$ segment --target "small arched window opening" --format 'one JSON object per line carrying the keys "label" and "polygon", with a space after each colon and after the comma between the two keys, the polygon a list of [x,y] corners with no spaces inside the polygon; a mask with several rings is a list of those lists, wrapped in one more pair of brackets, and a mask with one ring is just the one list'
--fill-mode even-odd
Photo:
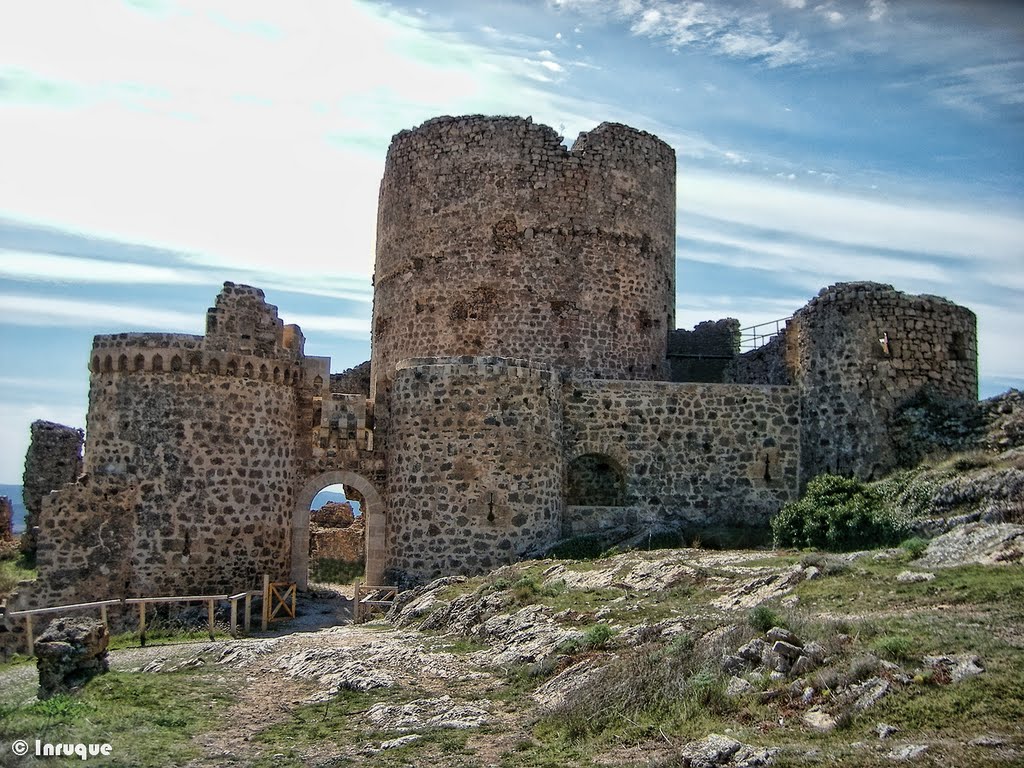
{"label": "small arched window opening", "polygon": [[237,376],[237,362],[234,360],[230,360],[226,366],[226,374],[229,376]]}
{"label": "small arched window opening", "polygon": [[107,355],[104,359],[103,368],[104,372],[113,372],[113,361],[111,356]]}
{"label": "small arched window opening", "polygon": [[259,372],[259,377],[261,381],[267,381],[269,377],[269,372],[268,368],[265,364],[261,364]]}
{"label": "small arched window opening", "polygon": [[572,506],[623,506],[625,502],[625,482],[624,473],[615,461],[606,455],[598,454],[585,454],[575,459],[569,464],[567,476],[567,505]]}
{"label": "small arched window opening", "polygon": [[163,372],[163,360],[161,355],[158,354],[153,356],[151,370],[154,372]]}
{"label": "small arched window opening", "polygon": [[92,371],[97,373],[101,371],[101,365],[99,356],[94,356],[92,363]]}
{"label": "small arched window opening", "polygon": [[180,357],[176,355],[172,359],[170,365],[170,369],[175,372],[180,372],[182,368],[182,361]]}
{"label": "small arched window opening", "polygon": [[140,372],[144,370],[145,366],[145,357],[141,354],[137,354],[134,359],[134,369],[136,372]]}
{"label": "small arched window opening", "polygon": [[215,375],[219,375],[220,371],[220,364],[219,360],[215,359],[211,359],[208,364],[208,373]]}
{"label": "small arched window opening", "polygon": [[201,373],[202,367],[202,363],[200,354],[193,354],[190,358],[190,369],[191,373]]}
{"label": "small arched window opening", "polygon": [[126,372],[128,369],[128,357],[125,355],[120,355],[117,366],[117,370],[121,372]]}

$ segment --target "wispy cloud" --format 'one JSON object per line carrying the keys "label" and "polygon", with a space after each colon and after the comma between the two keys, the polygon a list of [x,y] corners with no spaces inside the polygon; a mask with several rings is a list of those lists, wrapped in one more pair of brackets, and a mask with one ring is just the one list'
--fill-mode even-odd
{"label": "wispy cloud", "polygon": [[6,308],[5,322],[13,325],[62,327],[113,328],[122,329],[126,326],[174,332],[197,333],[202,331],[203,317],[177,311],[133,304],[120,304],[23,294],[0,294],[0,304]]}
{"label": "wispy cloud", "polygon": [[15,251],[0,249],[0,276],[22,280],[70,283],[188,285],[196,285],[209,283],[209,275],[196,271],[122,262],[72,257],[36,252]]}

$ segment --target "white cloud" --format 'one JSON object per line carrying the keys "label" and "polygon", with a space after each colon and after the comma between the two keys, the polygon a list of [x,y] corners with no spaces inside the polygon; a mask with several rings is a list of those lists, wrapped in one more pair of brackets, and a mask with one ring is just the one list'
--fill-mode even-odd
{"label": "white cloud", "polygon": [[679,176],[677,184],[681,222],[688,212],[728,220],[744,225],[788,232],[804,237],[821,238],[865,248],[890,249],[967,259],[976,264],[1017,271],[1024,256],[1024,219],[1013,214],[968,207],[954,208],[914,201],[886,201],[780,183],[751,175],[691,171]]}
{"label": "white cloud", "polygon": [[196,285],[210,283],[209,275],[192,270],[96,259],[79,258],[36,252],[25,252],[0,249],[0,276],[21,280],[80,283],[119,284]]}
{"label": "white cloud", "polygon": [[802,9],[806,7],[806,0],[782,0],[783,4],[788,7],[794,9]]}
{"label": "white cloud", "polygon": [[6,309],[5,322],[12,325],[69,327],[117,327],[146,328],[172,332],[195,333],[202,331],[203,318],[197,315],[142,305],[122,304],[8,293],[0,295],[0,304]]}
{"label": "white cloud", "polygon": [[881,21],[888,14],[888,8],[886,0],[868,0],[867,4],[869,11],[869,20],[873,22]]}

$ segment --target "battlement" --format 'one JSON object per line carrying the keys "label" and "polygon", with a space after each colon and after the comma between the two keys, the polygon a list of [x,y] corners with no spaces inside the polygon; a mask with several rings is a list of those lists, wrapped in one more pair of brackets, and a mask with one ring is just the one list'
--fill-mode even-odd
{"label": "battlement", "polygon": [[213,307],[207,311],[207,335],[160,333],[124,333],[94,336],[90,369],[92,375],[154,373],[176,373],[207,374],[257,380],[286,385],[301,384],[305,379],[304,337],[297,325],[285,326],[278,316],[277,307],[266,303],[263,291],[254,287],[226,282]]}

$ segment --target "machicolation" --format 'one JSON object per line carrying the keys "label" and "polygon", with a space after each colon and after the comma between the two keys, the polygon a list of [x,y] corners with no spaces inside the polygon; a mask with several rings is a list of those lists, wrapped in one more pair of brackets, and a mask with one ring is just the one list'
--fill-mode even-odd
{"label": "machicolation", "polygon": [[824,289],[767,346],[741,353],[738,322],[728,319],[675,330],[675,155],[655,136],[618,124],[602,124],[566,148],[552,129],[522,118],[441,117],[393,137],[380,190],[370,362],[333,375],[328,358],[306,356],[300,328],[284,324],[259,289],[227,283],[207,314],[205,335],[123,334],[96,336],[90,359],[88,434],[83,467],[76,464],[82,434],[61,433],[59,472],[26,471],[26,487],[46,486],[34,514],[39,580],[16,595],[17,607],[160,594],[234,591],[255,586],[263,574],[305,585],[310,545],[309,503],[320,488],[341,482],[360,503],[368,581],[408,584],[451,573],[475,573],[543,552],[563,538],[615,529],[761,527],[816,474],[825,470],[876,477],[901,461],[894,426],[902,405],[925,391],[971,402],[977,398],[976,325],[972,312],[935,296],[911,296],[875,283],[840,283]]}

